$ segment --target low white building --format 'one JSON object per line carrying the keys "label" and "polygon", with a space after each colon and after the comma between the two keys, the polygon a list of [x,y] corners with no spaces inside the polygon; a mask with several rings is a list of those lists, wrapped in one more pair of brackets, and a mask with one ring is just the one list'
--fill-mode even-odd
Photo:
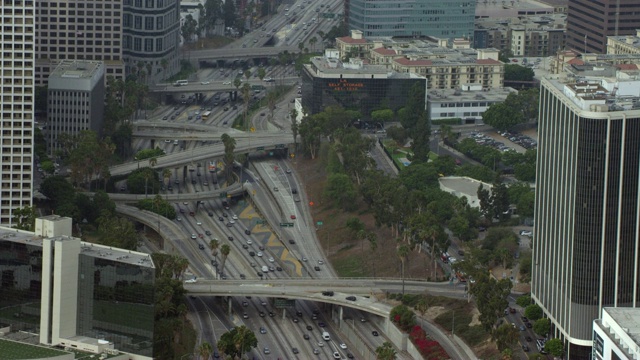
{"label": "low white building", "polygon": [[449,176],[439,178],[440,189],[459,198],[466,197],[470,206],[476,208],[480,208],[480,202],[477,195],[479,186],[481,185],[491,193],[492,185],[469,177]]}
{"label": "low white building", "polygon": [[504,102],[508,95],[517,91],[510,87],[487,89],[483,89],[480,84],[469,84],[467,85],[462,85],[460,89],[433,89],[428,91],[428,98],[431,120],[437,120],[457,118],[462,119],[464,124],[482,124],[482,115],[491,105]]}
{"label": "low white building", "polygon": [[602,318],[594,320],[593,325],[593,359],[611,360],[620,359],[640,359],[640,309],[636,308],[620,307],[605,307],[602,311]]}

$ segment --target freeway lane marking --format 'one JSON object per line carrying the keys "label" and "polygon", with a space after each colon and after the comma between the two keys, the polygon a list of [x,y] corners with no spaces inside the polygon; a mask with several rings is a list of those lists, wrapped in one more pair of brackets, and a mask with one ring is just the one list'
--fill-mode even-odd
{"label": "freeway lane marking", "polygon": [[288,249],[284,248],[280,256],[280,259],[284,262],[290,262],[293,264],[295,273],[299,276],[302,276],[302,264],[290,253]]}

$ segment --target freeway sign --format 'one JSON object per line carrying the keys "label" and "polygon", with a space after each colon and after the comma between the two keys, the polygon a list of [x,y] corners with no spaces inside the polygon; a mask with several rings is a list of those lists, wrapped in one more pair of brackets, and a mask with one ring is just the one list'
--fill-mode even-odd
{"label": "freeway sign", "polygon": [[317,221],[317,226],[322,226],[323,225],[323,221]]}
{"label": "freeway sign", "polygon": [[219,196],[220,198],[224,198],[227,197],[227,192],[221,192]]}
{"label": "freeway sign", "polygon": [[280,223],[280,227],[293,227],[294,225],[294,223]]}
{"label": "freeway sign", "polygon": [[335,18],[335,14],[333,13],[323,13],[323,18]]}
{"label": "freeway sign", "polygon": [[295,301],[294,299],[290,299],[276,298],[274,301],[274,307],[277,308],[291,308],[295,307]]}
{"label": "freeway sign", "polygon": [[275,148],[280,149],[285,147],[285,145],[283,144],[277,144],[276,143]]}
{"label": "freeway sign", "polygon": [[256,148],[257,151],[261,151],[265,149],[264,146],[261,146]]}

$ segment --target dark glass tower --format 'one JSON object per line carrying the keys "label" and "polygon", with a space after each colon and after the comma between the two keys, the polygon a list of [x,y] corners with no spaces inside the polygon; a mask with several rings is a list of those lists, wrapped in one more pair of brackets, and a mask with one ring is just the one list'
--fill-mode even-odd
{"label": "dark glass tower", "polygon": [[626,35],[635,35],[636,29],[640,29],[640,2],[636,0],[569,0],[566,30],[566,47],[581,52],[606,54],[607,36]]}

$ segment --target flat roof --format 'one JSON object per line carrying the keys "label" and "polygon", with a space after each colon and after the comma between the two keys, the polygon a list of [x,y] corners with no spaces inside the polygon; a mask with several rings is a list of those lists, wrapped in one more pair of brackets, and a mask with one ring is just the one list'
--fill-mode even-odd
{"label": "flat roof", "polygon": [[428,100],[432,103],[445,103],[466,101],[470,102],[487,101],[503,101],[511,93],[517,93],[517,90],[509,87],[505,87],[503,88],[492,88],[491,91],[473,90],[466,91],[451,89],[433,89],[428,91]]}
{"label": "flat roof", "polygon": [[78,60],[63,60],[51,73],[49,78],[51,78],[90,79],[99,68],[102,67],[102,62],[98,61]]}
{"label": "flat roof", "polygon": [[[149,254],[86,242],[81,242],[81,253],[90,256],[102,258],[127,264],[141,266],[150,268],[154,268],[153,262]],[[35,246],[42,247],[43,242],[43,238],[36,235],[32,232],[20,230],[4,227],[0,227],[0,240],[8,241]],[[80,239],[64,236],[50,238],[59,241],[65,241],[78,240]],[[54,221],[62,218],[56,215],[52,215]],[[43,218],[49,218],[49,215]]]}
{"label": "flat roof", "polygon": [[492,185],[480,181],[472,178],[467,177],[451,176],[446,177],[440,177],[439,182],[444,186],[456,192],[466,196],[477,196],[478,188],[482,184],[485,189],[491,191]]}
{"label": "flat roof", "polygon": [[[371,65],[362,63],[361,67],[355,65],[349,66],[348,62],[346,67],[344,63],[337,59],[318,56],[311,58],[312,64],[306,64],[313,76],[333,78],[342,74],[361,75],[369,79],[369,75],[378,75],[374,78],[413,79],[423,79],[425,78],[414,73],[399,73],[392,70],[383,65]],[[317,71],[313,71],[312,65]]]}
{"label": "flat roof", "polygon": [[41,359],[71,354],[67,352],[42,346],[35,345],[8,340],[4,339],[0,339],[0,349],[2,349],[2,359],[5,360]]}
{"label": "flat roof", "polygon": [[640,346],[640,309],[636,308],[618,307],[605,307],[603,310],[611,317],[638,346]]}

